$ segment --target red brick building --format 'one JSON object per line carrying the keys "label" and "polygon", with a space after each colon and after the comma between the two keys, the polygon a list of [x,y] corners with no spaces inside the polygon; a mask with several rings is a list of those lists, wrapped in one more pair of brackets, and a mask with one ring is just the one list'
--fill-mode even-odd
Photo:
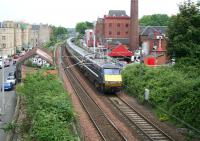
{"label": "red brick building", "polygon": [[128,41],[130,33],[130,18],[126,13],[124,10],[110,10],[108,15],[105,15],[104,18],[99,18],[97,21],[95,31],[96,36],[99,41],[104,44],[108,41],[106,40],[112,40],[111,42],[114,44],[118,44],[119,42],[123,44],[128,44]]}
{"label": "red brick building", "polygon": [[[96,23],[95,30],[96,39],[100,42],[100,44],[107,46],[108,48],[112,48],[119,44],[123,44],[128,46],[130,51],[132,49],[130,44],[131,24],[131,19],[128,15],[127,16],[125,11],[121,10],[110,10],[108,15],[105,15],[104,18],[99,18]],[[155,55],[161,54],[161,53],[166,55],[166,49],[167,45],[165,36],[167,28],[168,27],[162,26],[140,26],[139,29],[139,46],[147,52],[145,55],[152,55],[157,54]]]}
{"label": "red brick building", "polygon": [[140,46],[142,46],[142,43],[147,42],[149,44],[150,52],[155,51],[160,47],[161,47],[163,51],[166,51],[166,48],[167,44],[165,36],[167,28],[166,26],[140,26]]}

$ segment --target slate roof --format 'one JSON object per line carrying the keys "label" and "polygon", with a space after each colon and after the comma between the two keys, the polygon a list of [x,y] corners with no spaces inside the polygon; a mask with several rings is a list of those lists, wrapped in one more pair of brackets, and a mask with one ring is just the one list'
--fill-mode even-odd
{"label": "slate roof", "polygon": [[39,30],[40,29],[40,25],[32,25],[32,30]]}
{"label": "slate roof", "polygon": [[160,34],[161,35],[166,34],[167,30],[167,26],[140,26],[140,35],[149,36],[153,36],[154,34],[154,32],[156,32]]}
{"label": "slate roof", "polygon": [[108,16],[115,17],[128,17],[128,15],[127,15],[125,10],[109,10],[109,12]]}
{"label": "slate roof", "polygon": [[54,65],[53,61],[53,57],[52,53],[48,52],[46,49],[42,48],[35,48],[29,51],[23,56],[17,60],[17,66],[18,66],[24,62],[26,60],[34,55],[38,55],[43,59],[45,60],[52,65]]}

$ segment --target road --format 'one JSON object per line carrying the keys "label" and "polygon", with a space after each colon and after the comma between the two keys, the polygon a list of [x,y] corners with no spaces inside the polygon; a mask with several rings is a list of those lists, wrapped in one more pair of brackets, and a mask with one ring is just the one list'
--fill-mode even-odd
{"label": "road", "polygon": [[[0,128],[4,127],[7,124],[5,123],[9,123],[12,119],[12,115],[13,116],[16,104],[16,95],[14,90],[10,91],[5,91],[4,97],[5,99],[5,111],[3,115],[0,115]],[[10,67],[5,67],[4,72],[5,72],[4,79],[5,77],[5,81],[7,77],[9,72],[13,72],[15,70],[15,66],[11,65]],[[6,135],[2,129],[0,129],[0,141],[5,141]],[[2,93],[0,90],[0,109],[2,106]],[[2,69],[0,69],[0,83],[2,83]]]}

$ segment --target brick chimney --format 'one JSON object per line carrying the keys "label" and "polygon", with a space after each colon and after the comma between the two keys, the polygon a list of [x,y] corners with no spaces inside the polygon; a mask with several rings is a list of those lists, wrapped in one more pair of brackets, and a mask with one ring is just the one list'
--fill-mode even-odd
{"label": "brick chimney", "polygon": [[130,47],[131,51],[135,51],[133,50],[138,49],[139,45],[139,28],[138,13],[138,0],[131,0],[131,24],[130,26],[131,30],[130,28],[131,32],[129,41],[130,43]]}

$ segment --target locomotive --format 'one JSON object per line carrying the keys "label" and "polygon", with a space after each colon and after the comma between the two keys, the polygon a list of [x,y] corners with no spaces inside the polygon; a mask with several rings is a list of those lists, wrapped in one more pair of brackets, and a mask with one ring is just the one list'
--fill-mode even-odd
{"label": "locomotive", "polygon": [[121,72],[122,67],[111,58],[103,56],[99,53],[95,52],[92,52],[85,49],[79,47],[74,44],[74,38],[69,38],[66,42],[66,47],[69,52],[74,60],[77,65],[78,63],[78,65],[84,73],[84,74],[94,85],[99,91],[104,92],[110,92],[115,93],[121,90],[122,88],[122,77],[120,72]]}

